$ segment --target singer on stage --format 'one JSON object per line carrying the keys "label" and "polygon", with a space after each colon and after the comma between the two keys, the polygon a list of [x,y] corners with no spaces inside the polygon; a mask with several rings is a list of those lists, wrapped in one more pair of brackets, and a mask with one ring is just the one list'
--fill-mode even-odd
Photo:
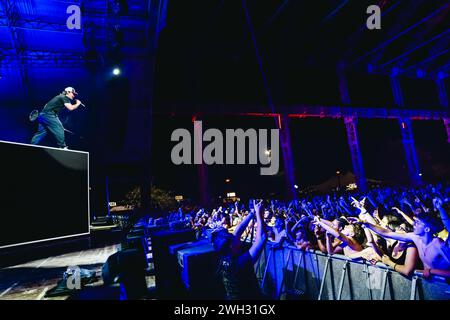
{"label": "singer on stage", "polygon": [[76,95],[78,94],[73,87],[67,87],[62,93],[50,100],[39,114],[37,119],[39,123],[38,131],[34,135],[31,141],[31,144],[36,145],[40,143],[48,133],[52,134],[56,140],[57,146],[63,149],[68,149],[65,143],[65,139],[64,128],[57,114],[65,107],[71,111],[76,110],[80,105],[84,105],[79,100],[75,99]]}

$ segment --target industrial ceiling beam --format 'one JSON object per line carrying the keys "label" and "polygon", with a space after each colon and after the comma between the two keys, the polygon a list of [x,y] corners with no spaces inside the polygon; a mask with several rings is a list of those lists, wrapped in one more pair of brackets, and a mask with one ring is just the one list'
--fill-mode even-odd
{"label": "industrial ceiling beam", "polygon": [[422,67],[427,64],[431,63],[437,59],[438,58],[446,54],[450,53],[450,48],[447,49],[430,56],[427,58],[423,60],[404,69],[401,69],[398,73],[398,75],[401,75],[411,71],[417,68]]}
{"label": "industrial ceiling beam", "polygon": [[9,30],[11,41],[13,49],[19,63],[18,65],[20,77],[23,89],[25,96],[28,96],[30,92],[29,88],[28,77],[28,73],[23,62],[23,53],[25,50],[25,46],[24,41],[17,30],[17,24],[20,18],[20,14],[16,4],[16,1],[12,0],[1,0],[0,3],[2,5],[6,20],[7,26]]}
{"label": "industrial ceiling beam", "polygon": [[[246,116],[274,117],[280,114],[286,114],[292,118],[332,118],[339,119],[345,117],[353,117],[373,119],[394,119],[409,118],[415,120],[440,120],[444,118],[448,118],[450,114],[449,110],[419,110],[375,108],[328,106],[308,106],[304,105],[294,106],[278,106],[275,112],[268,110],[267,106],[237,106],[233,109],[228,106],[204,105],[202,106],[197,106],[195,113],[199,115]],[[184,116],[191,115],[193,112],[179,106],[165,106],[164,111],[154,111],[154,114],[159,115]]]}
{"label": "industrial ceiling beam", "polygon": [[[364,34],[367,30],[367,25],[365,21],[358,29],[358,30],[351,34],[348,38],[348,43],[352,44],[356,42],[357,38]],[[381,14],[381,18],[384,19],[388,14],[401,5],[402,1],[400,0],[393,3],[388,9],[384,10],[382,10]]]}
{"label": "industrial ceiling beam", "polygon": [[354,60],[350,63],[350,67],[360,62],[374,53],[384,48],[389,45],[393,42],[416,28],[426,22],[435,17],[445,9],[448,9],[448,4],[445,4],[438,9],[434,11],[429,15],[422,19],[418,22],[414,24],[397,34],[391,38],[385,41],[373,49],[367,52],[358,58]]}
{"label": "industrial ceiling beam", "polygon": [[19,58],[13,49],[1,49],[0,54],[2,57],[0,64],[3,68],[12,67],[16,68],[21,65],[25,67],[28,66],[70,67],[78,67],[84,64],[85,60],[82,53],[66,52],[59,52],[37,51],[25,50]]}
{"label": "industrial ceiling beam", "polygon": [[268,29],[282,12],[285,10],[290,0],[284,0],[277,8],[275,11],[263,26],[256,32],[258,36],[258,37]]}
{"label": "industrial ceiling beam", "polygon": [[[83,30],[71,30],[67,28],[66,24],[63,24],[49,21],[45,21],[41,19],[38,20],[24,19],[21,18],[16,21],[15,29],[28,30],[48,32],[75,33],[81,34]],[[130,31],[137,30],[141,30],[141,28],[145,27],[146,21],[144,20],[133,20],[134,26],[128,26],[132,23],[129,24],[130,20],[124,19],[122,16],[120,20],[124,23],[124,29]],[[95,18],[86,13],[83,20],[87,18],[91,21],[91,28],[99,29],[103,29],[104,26],[100,19],[96,21]],[[0,19],[0,27],[8,27],[8,23],[6,19]]]}
{"label": "industrial ceiling beam", "polygon": [[380,68],[384,68],[397,61],[402,59],[406,57],[417,50],[422,48],[431,43],[443,37],[443,36],[447,36],[450,32],[450,28],[443,32],[419,44],[413,48],[399,55],[380,65]]}
{"label": "industrial ceiling beam", "polygon": [[439,77],[439,74],[444,74],[444,75],[446,74],[449,69],[450,71],[450,63],[447,64],[441,67],[435,71],[436,76]]}
{"label": "industrial ceiling beam", "polygon": [[340,12],[349,1],[350,0],[343,0],[340,4],[327,15],[322,21],[322,23],[324,23],[333,18]]}

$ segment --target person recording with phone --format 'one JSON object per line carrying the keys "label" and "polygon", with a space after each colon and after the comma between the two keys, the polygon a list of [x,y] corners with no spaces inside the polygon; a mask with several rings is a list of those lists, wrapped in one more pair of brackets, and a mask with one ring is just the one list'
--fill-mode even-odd
{"label": "person recording with phone", "polygon": [[65,140],[64,128],[58,116],[59,113],[65,108],[71,111],[77,109],[80,105],[85,106],[80,100],[74,98],[79,95],[73,87],[66,87],[62,93],[56,96],[48,102],[40,113],[37,119],[39,124],[38,130],[31,139],[31,144],[38,145],[47,135],[49,133],[53,136],[59,149],[68,149]]}

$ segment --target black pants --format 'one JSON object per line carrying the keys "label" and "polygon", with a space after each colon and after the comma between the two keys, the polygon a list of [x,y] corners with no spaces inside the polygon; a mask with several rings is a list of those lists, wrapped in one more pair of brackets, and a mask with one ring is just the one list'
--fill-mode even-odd
{"label": "black pants", "polygon": [[65,148],[66,146],[65,141],[64,128],[61,122],[56,114],[52,113],[41,112],[38,118],[39,126],[38,130],[33,137],[30,144],[36,145],[40,143],[44,139],[48,133],[52,134],[56,141],[57,146],[60,148]]}

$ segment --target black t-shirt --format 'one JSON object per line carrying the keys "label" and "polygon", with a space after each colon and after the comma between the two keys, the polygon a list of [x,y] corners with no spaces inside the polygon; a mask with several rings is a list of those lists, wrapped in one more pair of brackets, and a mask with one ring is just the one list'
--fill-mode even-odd
{"label": "black t-shirt", "polygon": [[247,251],[237,257],[222,257],[219,262],[219,267],[218,271],[219,275],[222,279],[227,299],[232,300],[250,300],[261,299],[261,294],[257,279],[254,270],[252,258],[248,251]]}
{"label": "black t-shirt", "polygon": [[401,257],[395,258],[392,256],[395,246],[398,245],[398,241],[394,241],[396,242],[391,246],[387,247],[387,254],[393,262],[399,265],[404,265],[406,261],[407,248],[414,247],[416,246],[412,243],[407,243],[405,249],[400,256]]}
{"label": "black t-shirt", "polygon": [[45,106],[43,110],[43,112],[52,112],[56,114],[57,114],[65,107],[64,104],[67,103],[71,103],[71,101],[66,95],[60,94],[49,101]]}

